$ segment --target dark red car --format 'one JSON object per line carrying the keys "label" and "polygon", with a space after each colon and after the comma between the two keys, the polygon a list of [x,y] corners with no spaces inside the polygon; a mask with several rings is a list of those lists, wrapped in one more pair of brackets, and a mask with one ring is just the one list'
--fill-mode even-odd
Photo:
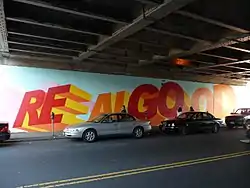
{"label": "dark red car", "polygon": [[231,128],[239,127],[241,126],[245,128],[249,125],[250,125],[250,108],[240,108],[235,111],[236,112],[231,113],[231,115],[225,117],[225,122],[228,128],[233,129]]}
{"label": "dark red car", "polygon": [[9,124],[8,123],[0,122],[0,142],[5,141],[9,139],[10,139],[10,137]]}

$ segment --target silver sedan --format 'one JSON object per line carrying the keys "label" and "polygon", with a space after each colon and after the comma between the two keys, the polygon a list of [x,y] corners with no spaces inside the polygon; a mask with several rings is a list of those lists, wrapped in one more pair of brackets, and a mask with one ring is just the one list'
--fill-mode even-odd
{"label": "silver sedan", "polygon": [[135,138],[141,138],[143,137],[145,133],[150,132],[152,128],[149,121],[136,120],[132,115],[125,113],[113,113],[111,114],[103,114],[93,119],[93,120],[82,123],[75,125],[70,126],[65,128],[63,132],[65,137],[70,138],[80,138],[87,142],[94,142],[97,138],[99,136],[109,135],[130,134],[134,135]]}

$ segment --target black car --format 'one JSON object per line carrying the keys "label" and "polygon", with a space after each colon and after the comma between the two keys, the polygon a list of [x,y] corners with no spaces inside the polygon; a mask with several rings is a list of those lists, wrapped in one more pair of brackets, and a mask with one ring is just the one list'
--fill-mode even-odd
{"label": "black car", "polygon": [[9,124],[7,123],[1,123],[0,121],[0,142],[5,141],[9,139],[10,139],[10,137]]}
{"label": "black car", "polygon": [[231,113],[231,115],[225,117],[225,122],[228,128],[231,129],[235,127],[240,127],[242,126],[243,128],[247,128],[248,125],[250,125],[250,108],[241,108],[237,109],[234,113]]}
{"label": "black car", "polygon": [[186,135],[190,133],[193,133],[203,131],[210,131],[214,133],[218,133],[221,126],[222,126],[223,122],[221,119],[215,117],[211,114],[207,112],[186,112],[179,115],[179,116],[174,119],[170,120],[162,121],[160,126],[159,127],[162,132],[167,133],[173,132],[180,133],[184,135]]}

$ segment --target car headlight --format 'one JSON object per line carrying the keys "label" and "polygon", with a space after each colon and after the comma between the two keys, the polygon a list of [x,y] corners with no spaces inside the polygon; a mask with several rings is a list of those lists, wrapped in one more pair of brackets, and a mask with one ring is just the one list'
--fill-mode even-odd
{"label": "car headlight", "polygon": [[173,122],[171,126],[174,127],[175,125]]}

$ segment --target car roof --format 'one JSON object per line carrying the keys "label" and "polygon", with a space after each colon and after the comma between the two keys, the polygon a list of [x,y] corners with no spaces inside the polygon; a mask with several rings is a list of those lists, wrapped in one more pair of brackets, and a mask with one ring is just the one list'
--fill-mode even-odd
{"label": "car roof", "polygon": [[132,116],[134,116],[128,113],[118,112],[116,113],[108,113],[104,115],[113,115],[126,114]]}
{"label": "car roof", "polygon": [[189,111],[185,112],[182,113],[186,113],[210,113],[206,111],[207,112],[203,111]]}

